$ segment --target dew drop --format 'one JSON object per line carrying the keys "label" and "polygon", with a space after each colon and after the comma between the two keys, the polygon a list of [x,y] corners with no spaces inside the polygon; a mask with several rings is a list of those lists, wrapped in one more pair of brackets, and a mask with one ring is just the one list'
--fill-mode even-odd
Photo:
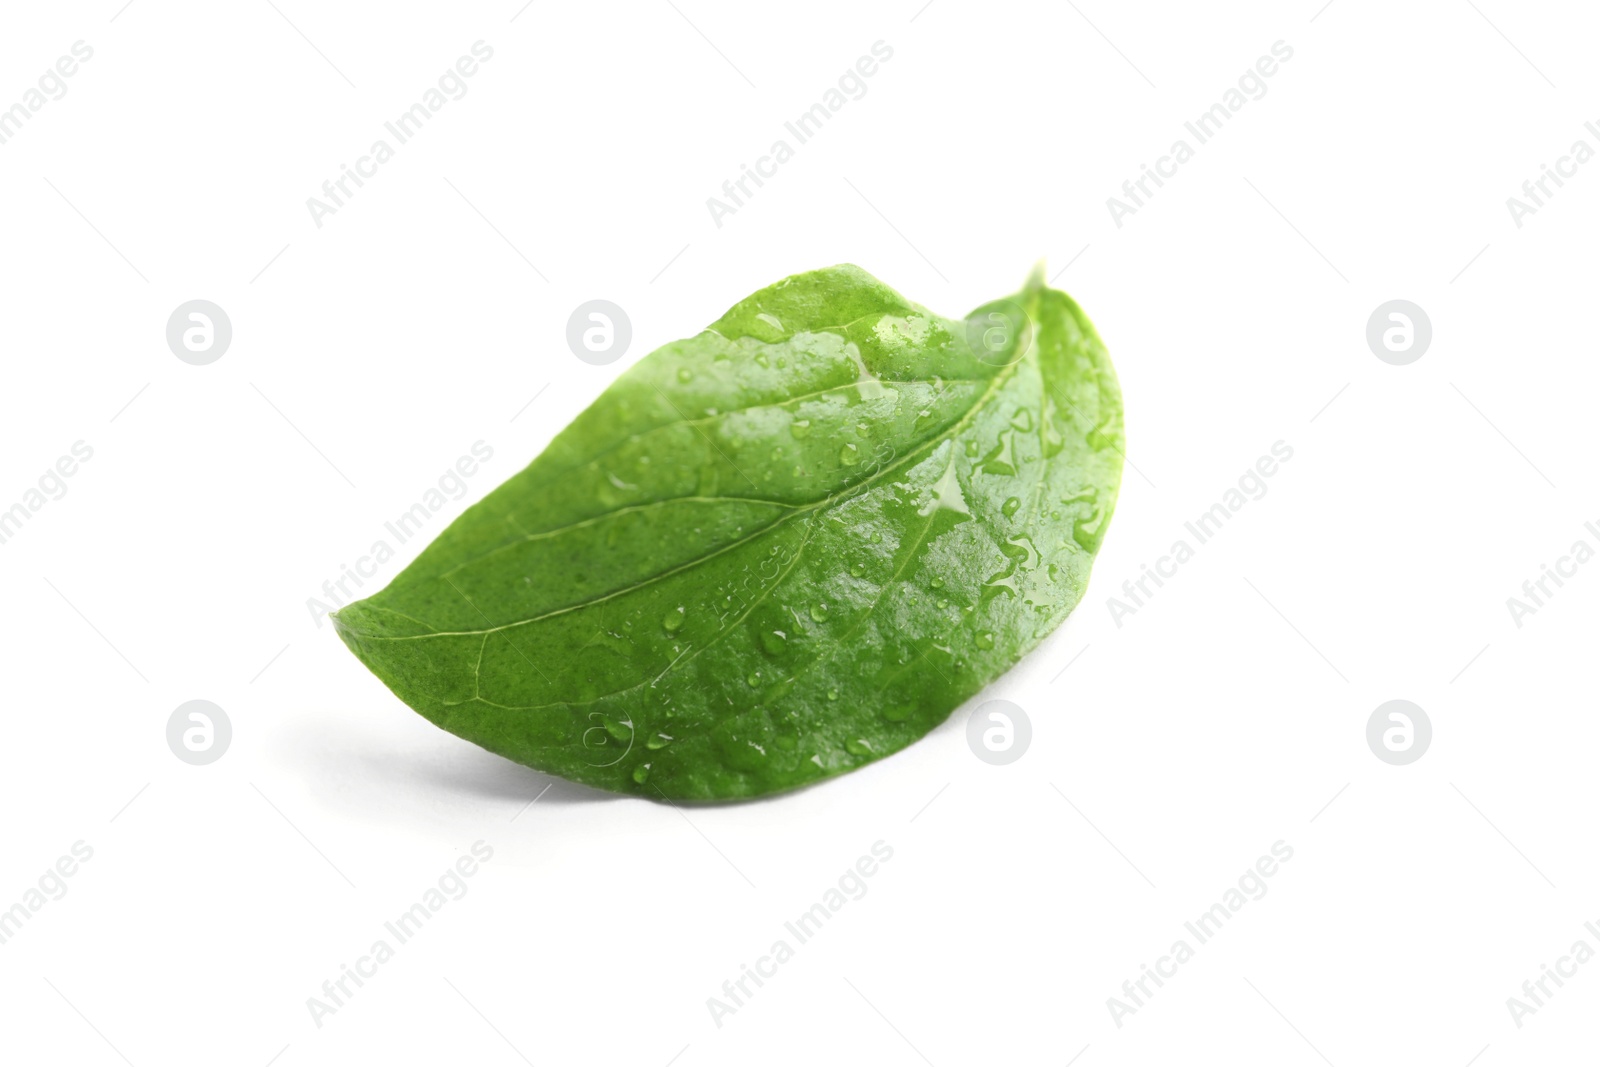
{"label": "dew drop", "polygon": [[830,689],[827,694],[827,699],[830,701],[835,701],[839,698],[839,693],[837,689]]}
{"label": "dew drop", "polygon": [[633,781],[638,784],[644,784],[648,779],[650,772],[650,764],[646,763],[640,765],[634,769],[631,776]]}
{"label": "dew drop", "polygon": [[810,610],[810,615],[813,620],[817,622],[824,622],[829,616],[829,609],[825,603],[819,603],[812,606]]}
{"label": "dew drop", "polygon": [[850,570],[851,575],[858,578],[863,576],[866,572],[866,566],[862,563],[858,562],[853,564]]}
{"label": "dew drop", "polygon": [[1060,501],[1062,505],[1069,505],[1078,502],[1094,503],[1098,497],[1098,489],[1091,487],[1086,487]]}
{"label": "dew drop", "polygon": [[1087,440],[1091,447],[1100,450],[1109,447],[1115,447],[1117,440],[1121,437],[1118,414],[1108,413],[1104,420],[1089,433]]}
{"label": "dew drop", "polygon": [[803,438],[809,435],[811,431],[811,421],[808,419],[795,419],[790,426],[790,432],[793,437],[798,438]]}
{"label": "dew drop", "polygon": [[1017,597],[1016,580],[1009,572],[995,576],[986,582],[981,591],[981,603],[986,605],[998,597],[1003,595],[1009,598]]}
{"label": "dew drop", "polygon": [[845,741],[845,748],[848,753],[857,757],[864,757],[870,755],[872,751],[870,744],[863,739],[853,738]]}
{"label": "dew drop", "polygon": [[1004,516],[1008,519],[1014,517],[1021,505],[1021,500],[1017,497],[1009,497],[1003,504],[1001,509]]}
{"label": "dew drop", "polygon": [[1064,446],[1064,439],[1053,419],[1046,422],[1042,429],[1041,436],[1042,450],[1045,458],[1052,458],[1060,453]]}
{"label": "dew drop", "polygon": [[936,589],[943,588],[945,584],[945,580],[941,576],[936,576],[931,579],[930,584],[932,588]]}
{"label": "dew drop", "polygon": [[1075,542],[1086,551],[1093,552],[1097,549],[1105,529],[1106,512],[1097,506],[1091,515],[1086,518],[1079,518],[1074,523],[1072,535]]}
{"label": "dew drop", "polygon": [[858,450],[854,444],[846,444],[841,450],[839,458],[842,465],[849,466],[854,465],[858,459]]}
{"label": "dew drop", "polygon": [[869,541],[874,544],[882,543],[882,535],[880,531],[874,530],[870,536]]}
{"label": "dew drop", "polygon": [[994,646],[994,635],[992,631],[980,631],[975,638],[975,645],[979,648],[985,650],[991,650]]}
{"label": "dew drop", "polygon": [[763,630],[759,636],[764,650],[770,655],[776,656],[781,655],[787,651],[787,635],[784,631],[776,630]]}
{"label": "dew drop", "polygon": [[692,372],[686,368],[679,368],[677,371],[677,380],[681,383],[688,383],[692,381],[694,376]]}
{"label": "dew drop", "polygon": [[646,748],[650,750],[659,750],[666,747],[672,743],[674,739],[671,735],[656,733],[649,738],[646,742]]}
{"label": "dew drop", "polygon": [[667,613],[662,622],[663,628],[669,633],[674,633],[680,629],[684,623],[686,615],[686,607],[680,606]]}
{"label": "dew drop", "polygon": [[1010,431],[1002,431],[994,448],[984,456],[980,469],[986,473],[1005,476],[1013,476],[1017,473],[1014,459],[1012,435]]}
{"label": "dew drop", "polygon": [[752,689],[761,684],[761,671],[752,671],[744,677],[745,684]]}

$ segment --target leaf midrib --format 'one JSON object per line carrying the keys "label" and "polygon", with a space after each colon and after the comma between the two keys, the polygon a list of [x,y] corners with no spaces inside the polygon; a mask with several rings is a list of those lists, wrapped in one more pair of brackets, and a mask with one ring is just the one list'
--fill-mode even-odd
{"label": "leaf midrib", "polygon": [[366,640],[381,641],[400,641],[490,634],[532,624],[599,604],[638,590],[711,560],[775,529],[785,523],[859,494],[891,472],[902,468],[920,454],[954,438],[986,404],[1002,383],[1009,380],[1029,358],[1024,358],[1006,367],[989,379],[989,385],[960,418],[942,432],[910,451],[899,461],[883,468],[871,476],[813,504],[799,507],[769,524],[754,531],[746,537],[629,586],[579,603],[562,607],[540,615],[489,628],[460,631],[437,631],[427,634],[388,636],[347,629],[352,635]]}

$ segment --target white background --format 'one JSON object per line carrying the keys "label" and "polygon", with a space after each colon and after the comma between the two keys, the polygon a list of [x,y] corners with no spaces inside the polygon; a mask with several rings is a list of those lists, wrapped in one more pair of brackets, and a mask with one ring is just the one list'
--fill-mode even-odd
{"label": "white background", "polygon": [[[1590,564],[1517,628],[1505,603],[1597,521],[1593,256],[1600,162],[1587,166],[1519,229],[1505,203],[1600,118],[1593,12],[1582,5],[1352,0],[1226,4],[735,2],[366,4],[104,0],[8,8],[0,38],[0,106],[12,105],[78,39],[95,55],[0,151],[5,387],[0,436],[0,509],[14,504],[79,439],[95,454],[0,552],[6,690],[0,909],[15,903],[80,839],[94,855],[0,952],[0,1058],[21,1063],[922,1064],[1494,1064],[1572,1062],[1593,1049],[1600,963],[1588,964],[1519,1029],[1505,1003],[1599,921],[1593,652],[1600,565]],[[1035,739],[1019,763],[991,768],[966,748],[967,708],[910,750],[839,780],[767,802],[684,810],[553,783],[437,730],[391,697],[306,606],[479,439],[495,454],[428,534],[521,466],[630,363],[788,273],[850,261],[949,316],[1016,289],[1039,257],[1098,323],[1126,391],[1129,463],[1120,504],[1083,606],[1043,647],[984,693],[1025,707]],[[318,1028],[307,1003],[479,839],[495,852],[456,900]],[[704,204],[881,39],[894,57],[745,207],[716,227]],[[1105,204],[1280,39],[1294,57],[1139,213],[1115,226]],[[852,902],[719,1029],[705,1005],[879,839],[895,852]],[[1105,603],[1281,439],[1295,454],[1227,527],[1119,628]],[[305,205],[480,38],[495,56],[320,230]],[[1115,1025],[1107,1004],[1280,839],[1294,858],[1138,1012]],[[566,317],[592,297],[626,308],[635,340],[621,363],[589,367],[565,348]],[[189,767],[166,748],[168,715],[196,697],[224,707],[235,737],[219,763]],[[1425,708],[1435,739],[1418,763],[1389,767],[1366,748],[1368,715],[1394,697]],[[168,314],[195,297],[226,309],[235,339],[216,364],[190,367],[166,348]],[[1426,309],[1435,338],[1418,363],[1390,367],[1367,350],[1367,316],[1394,297]]]}

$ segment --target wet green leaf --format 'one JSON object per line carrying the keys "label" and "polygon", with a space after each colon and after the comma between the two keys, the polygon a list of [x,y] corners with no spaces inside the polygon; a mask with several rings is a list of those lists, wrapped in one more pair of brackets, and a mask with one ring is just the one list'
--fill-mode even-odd
{"label": "wet green leaf", "polygon": [[741,799],[790,789],[882,759],[924,735],[1055,628],[1079,601],[1116,499],[1122,464],[1121,396],[1104,347],[1075,302],[1033,278],[1023,292],[956,321],[937,317],[851,265],[794,276],[744,299],[701,335],[660,347],[624,374],[529,465],[461,516],[383,591],[335,614],[339,636],[401,699],[437,725],[517,762],[608,790],[677,799]]}

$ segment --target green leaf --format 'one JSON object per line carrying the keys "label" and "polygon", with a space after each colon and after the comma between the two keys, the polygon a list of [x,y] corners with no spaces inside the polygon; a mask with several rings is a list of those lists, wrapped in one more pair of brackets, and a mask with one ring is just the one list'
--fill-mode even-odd
{"label": "green leaf", "polygon": [[626,372],[524,469],[461,516],[383,591],[335,614],[339,636],[400,699],[442,728],[522,764],[607,790],[663,798],[730,799],[780,792],[863,766],[916,741],[1052,631],[1079,601],[1115,502],[1121,474],[1122,414],[1119,388],[1103,345],[1076,303],[1035,276],[1023,292],[956,321],[937,317],[851,265],[793,276],[743,300],[700,335],[660,347]]}

